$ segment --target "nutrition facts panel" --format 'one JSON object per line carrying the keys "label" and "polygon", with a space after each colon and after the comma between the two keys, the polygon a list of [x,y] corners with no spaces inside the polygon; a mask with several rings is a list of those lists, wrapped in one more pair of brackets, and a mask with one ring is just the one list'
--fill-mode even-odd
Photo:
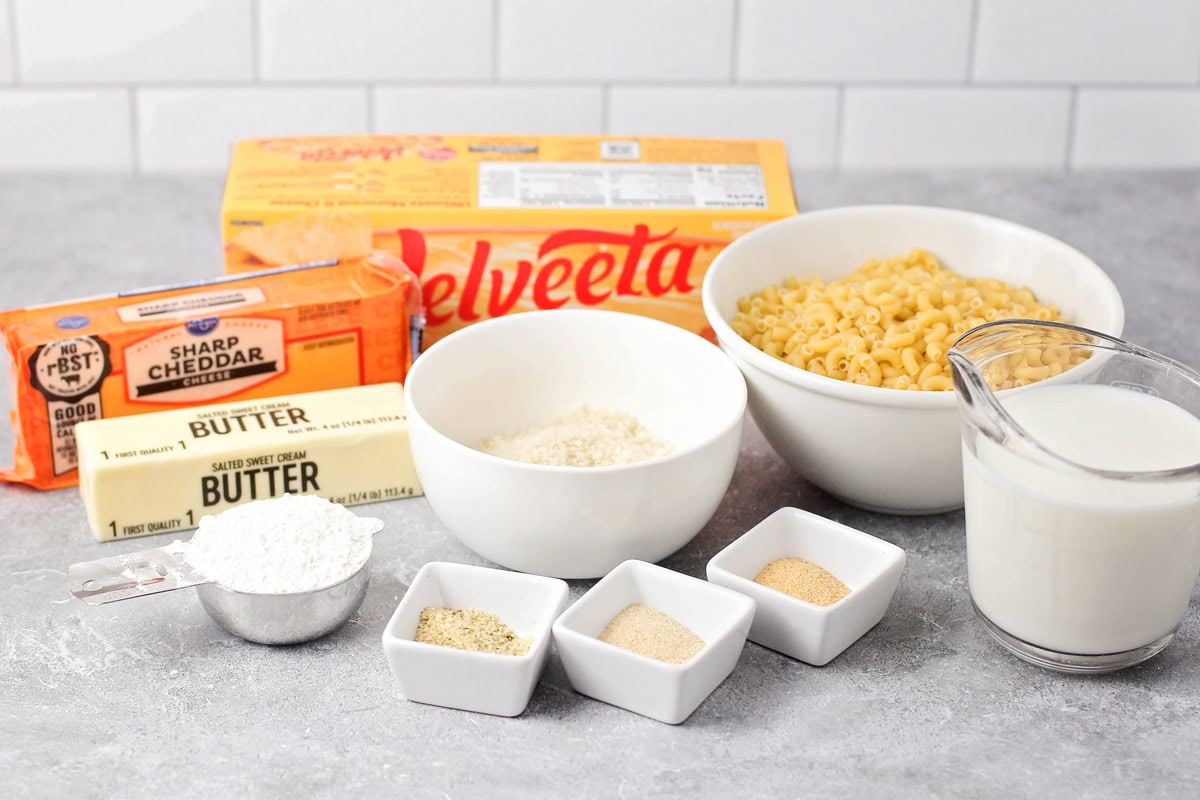
{"label": "nutrition facts panel", "polygon": [[609,208],[764,209],[768,205],[762,169],[759,165],[737,164],[656,164],[552,163],[479,162],[479,208]]}

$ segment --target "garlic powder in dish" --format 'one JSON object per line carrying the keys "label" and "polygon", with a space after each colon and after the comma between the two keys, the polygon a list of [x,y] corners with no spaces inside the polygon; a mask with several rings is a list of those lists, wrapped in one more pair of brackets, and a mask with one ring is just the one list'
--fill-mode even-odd
{"label": "garlic powder in dish", "polygon": [[247,593],[278,594],[312,591],[335,584],[350,577],[365,564],[371,552],[373,534],[383,526],[379,520],[357,516],[343,506],[316,496],[286,494],[281,497],[244,503],[217,514],[201,517],[196,535],[185,545],[186,560],[201,574],[228,589]]}

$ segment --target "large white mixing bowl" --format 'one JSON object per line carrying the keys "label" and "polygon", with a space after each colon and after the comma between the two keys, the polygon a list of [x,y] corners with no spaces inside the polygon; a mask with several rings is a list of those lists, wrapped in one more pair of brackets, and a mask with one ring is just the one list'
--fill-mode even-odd
{"label": "large white mixing bowl", "polygon": [[1028,286],[1042,303],[1056,303],[1067,322],[1117,336],[1123,331],[1124,311],[1118,291],[1106,274],[1087,256],[1057,239],[1018,224],[966,211],[932,207],[879,205],[837,208],[805,213],[767,225],[733,242],[717,256],[705,277],[702,294],[705,313],[720,345],[746,376],[751,413],[769,443],[800,475],[841,499],[867,509],[902,514],[936,513],[962,506],[962,486],[959,419],[953,392],[918,392],[865,386],[813,374],[760,351],[728,326],[739,299],[792,276],[819,276],[829,281],[852,272],[869,259],[901,255],[918,246],[933,253],[948,268],[968,277],[995,277],[1017,286]]}
{"label": "large white mixing bowl", "polygon": [[[414,463],[429,503],[450,532],[478,554],[511,569],[564,578],[597,578],[628,558],[656,562],[683,546],[706,525],[726,491],[737,459],[747,392],[741,373],[719,349],[695,334],[657,320],[621,313],[592,310],[557,310],[521,313],[480,322],[440,340],[417,359],[406,380],[406,399]],[[504,459],[474,449],[484,438],[541,425],[581,404],[630,413],[654,435],[674,446],[673,454],[633,464],[596,467],[545,466]]]}

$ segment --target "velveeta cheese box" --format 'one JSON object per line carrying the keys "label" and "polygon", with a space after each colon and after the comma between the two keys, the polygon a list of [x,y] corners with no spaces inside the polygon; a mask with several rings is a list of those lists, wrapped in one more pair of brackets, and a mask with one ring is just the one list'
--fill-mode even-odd
{"label": "velveeta cheese box", "polygon": [[0,381],[12,387],[0,399],[13,403],[8,415],[14,431],[13,464],[0,469],[0,481],[20,482],[44,489],[73,485],[78,481],[79,456],[75,434],[77,423],[214,403],[251,401],[283,395],[404,380],[413,357],[411,319],[420,306],[415,280],[386,255],[343,263],[334,260],[171,287],[163,287],[0,312]]}
{"label": "velveeta cheese box", "polygon": [[654,317],[709,336],[699,296],[702,279],[713,258],[732,238],[796,211],[784,148],[781,142],[597,136],[418,136],[366,135],[247,140],[236,143],[227,177],[222,210],[227,273],[322,258],[355,258],[383,251],[399,257],[420,279],[425,307],[427,344],[475,321],[518,311],[567,307],[598,307]]}

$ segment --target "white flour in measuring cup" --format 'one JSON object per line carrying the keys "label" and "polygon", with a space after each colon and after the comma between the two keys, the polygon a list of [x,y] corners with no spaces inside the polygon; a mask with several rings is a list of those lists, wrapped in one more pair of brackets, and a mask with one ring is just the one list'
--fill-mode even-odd
{"label": "white flour in measuring cup", "polygon": [[281,497],[244,503],[217,514],[201,517],[196,535],[185,545],[186,559],[201,574],[228,589],[240,592],[271,594],[306,592],[329,586],[349,578],[365,564],[371,552],[373,534],[381,527],[377,519],[359,517],[341,505],[316,496],[286,494]]}

